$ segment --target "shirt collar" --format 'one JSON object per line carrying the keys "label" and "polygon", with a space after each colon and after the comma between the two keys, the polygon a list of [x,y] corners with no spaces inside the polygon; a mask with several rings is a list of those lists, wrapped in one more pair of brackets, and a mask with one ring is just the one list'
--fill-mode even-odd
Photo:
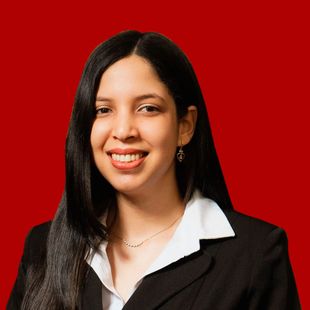
{"label": "shirt collar", "polygon": [[[140,282],[144,276],[165,267],[174,262],[199,250],[200,248],[200,240],[226,238],[236,236],[227,218],[222,210],[214,200],[205,197],[196,189],[191,199],[187,204],[181,220],[172,237],[163,250],[142,276]],[[92,258],[87,260],[88,264],[94,269],[100,279],[110,291],[115,292],[112,279],[110,266],[106,251],[107,242],[104,241]],[[102,219],[103,223],[106,218],[106,214]]]}
{"label": "shirt collar", "polygon": [[[236,236],[226,216],[222,210],[215,201],[209,198],[204,197],[198,189],[196,189],[193,194],[191,199],[187,204],[185,208],[184,214],[180,223],[178,229],[179,230],[181,226],[190,230],[186,232],[199,239],[216,239]],[[101,221],[105,226],[108,213],[107,211],[101,218]]]}
{"label": "shirt collar", "polygon": [[236,236],[226,216],[222,210],[214,200],[202,196],[199,190],[196,190],[193,195],[191,199],[186,206],[184,215],[181,224],[192,230],[193,236],[195,235],[197,239],[214,239],[230,237]]}
{"label": "shirt collar", "polygon": [[196,189],[190,201],[187,203],[183,217],[170,241],[160,255],[144,274],[145,275],[160,269],[174,262],[199,250],[200,248],[200,240],[226,238],[236,236],[227,218],[222,210],[215,201],[205,197]]}

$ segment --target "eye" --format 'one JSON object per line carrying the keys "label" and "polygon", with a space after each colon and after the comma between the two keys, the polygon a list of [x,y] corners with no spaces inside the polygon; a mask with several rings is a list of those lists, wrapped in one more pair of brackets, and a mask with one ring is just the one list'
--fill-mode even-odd
{"label": "eye", "polygon": [[100,107],[96,109],[96,113],[97,115],[100,114],[105,114],[110,112],[111,110],[110,108],[106,107]]}
{"label": "eye", "polygon": [[142,107],[138,110],[144,112],[151,112],[149,113],[155,112],[159,112],[159,108],[155,107],[157,106],[150,105],[146,105]]}

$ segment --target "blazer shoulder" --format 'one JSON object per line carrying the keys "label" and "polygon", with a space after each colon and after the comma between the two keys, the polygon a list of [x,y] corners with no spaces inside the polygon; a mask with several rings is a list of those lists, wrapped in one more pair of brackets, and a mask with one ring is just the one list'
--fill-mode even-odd
{"label": "blazer shoulder", "polygon": [[42,257],[42,255],[45,255],[46,251],[46,247],[48,235],[50,230],[50,227],[52,222],[51,221],[47,221],[38,225],[33,226],[27,236],[25,241],[24,252],[24,259],[26,264],[29,263],[33,263]]}
{"label": "blazer shoulder", "polygon": [[285,231],[281,228],[276,225],[255,217],[244,214],[239,212],[235,210],[223,210],[223,211],[231,225],[236,235],[236,237],[249,239],[253,241],[257,241],[265,239],[268,235],[274,231],[281,231],[285,236]]}
{"label": "blazer shoulder", "polygon": [[42,243],[46,243],[49,232],[51,225],[52,222],[51,221],[47,221],[38,225],[33,226],[28,234],[27,238],[33,244],[41,245]]}

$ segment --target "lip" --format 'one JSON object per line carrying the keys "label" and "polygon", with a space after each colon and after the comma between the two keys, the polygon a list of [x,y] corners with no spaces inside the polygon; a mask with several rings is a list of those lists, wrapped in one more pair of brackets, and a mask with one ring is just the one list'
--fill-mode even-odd
{"label": "lip", "polygon": [[107,152],[108,156],[109,155],[113,153],[122,155],[131,154],[135,154],[142,153],[144,154],[148,152],[138,149],[129,148],[123,149],[119,148],[115,148],[113,149],[112,149],[108,151]]}
{"label": "lip", "polygon": [[[127,148],[127,149],[116,148],[108,151],[107,152],[111,161],[112,166],[117,169],[122,170],[130,170],[138,167],[142,164],[145,159],[148,152],[144,151],[140,149]],[[142,153],[144,157],[142,157],[137,160],[130,162],[122,162],[114,160],[111,155],[114,154],[124,155],[129,154],[139,154]]]}

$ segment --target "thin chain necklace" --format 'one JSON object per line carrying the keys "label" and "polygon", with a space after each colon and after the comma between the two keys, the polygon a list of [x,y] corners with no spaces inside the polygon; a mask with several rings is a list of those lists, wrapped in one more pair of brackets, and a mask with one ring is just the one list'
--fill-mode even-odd
{"label": "thin chain necklace", "polygon": [[167,227],[154,234],[140,242],[136,244],[129,243],[128,241],[113,233],[110,234],[122,241],[127,247],[136,248],[141,246],[146,242],[163,232],[167,230],[174,225],[177,221],[178,220],[184,215],[182,213],[182,215],[178,217]]}

